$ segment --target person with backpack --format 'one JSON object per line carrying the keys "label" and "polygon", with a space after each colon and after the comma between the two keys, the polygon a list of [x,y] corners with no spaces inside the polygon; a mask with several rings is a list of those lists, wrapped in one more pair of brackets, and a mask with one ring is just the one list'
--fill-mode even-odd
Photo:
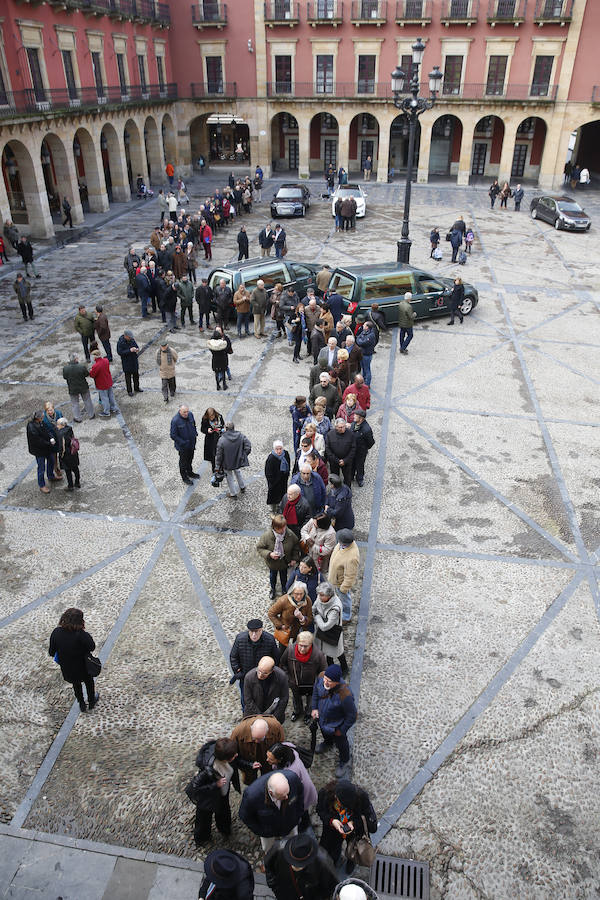
{"label": "person with backpack", "polygon": [[468,227],[465,236],[465,249],[467,254],[471,254],[472,245],[474,241],[474,233],[471,227]]}
{"label": "person with backpack", "polygon": [[80,489],[79,450],[80,444],[66,418],[60,417],[57,421],[58,446],[59,444],[58,455],[59,461],[66,474],[67,480],[67,491],[73,492],[74,488]]}

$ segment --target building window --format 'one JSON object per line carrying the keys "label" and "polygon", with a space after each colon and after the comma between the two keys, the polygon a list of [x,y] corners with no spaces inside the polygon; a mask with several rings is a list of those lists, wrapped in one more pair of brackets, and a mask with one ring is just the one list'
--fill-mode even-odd
{"label": "building window", "polygon": [[138,54],[137,56],[139,75],[140,85],[142,92],[146,93],[147,89],[147,85],[145,63],[145,58],[143,54]]}
{"label": "building window", "polygon": [[292,57],[288,55],[277,55],[275,58],[275,71],[276,93],[291,93],[292,89]]}
{"label": "building window", "polygon": [[537,56],[535,63],[531,88],[530,92],[532,96],[547,96],[549,91],[550,80],[553,64],[553,56]]}
{"label": "building window", "polygon": [[378,14],[378,0],[362,0],[361,7],[361,18],[364,19],[373,18],[377,18]]}
{"label": "building window", "polygon": [[128,89],[125,65],[124,55],[121,53],[117,53],[116,56],[120,86],[122,95],[128,95]]}
{"label": "building window", "polygon": [[517,135],[522,136],[528,137],[532,137],[535,129],[535,118],[531,117],[528,117],[520,123],[517,129]]}
{"label": "building window", "polygon": [[330,19],[334,17],[334,0],[317,0],[317,17],[321,19]]}
{"label": "building window", "polygon": [[460,91],[463,60],[463,56],[453,55],[446,56],[443,85],[443,94],[458,95]]}
{"label": "building window", "polygon": [[8,105],[8,97],[5,84],[2,68],[0,66],[0,105]]}
{"label": "building window", "polygon": [[221,94],[224,92],[222,68],[222,57],[206,56],[206,63],[207,87],[209,93],[216,94]]}
{"label": "building window", "polygon": [[412,67],[413,63],[412,58],[412,54],[401,55],[400,68],[405,73],[402,90],[406,92],[410,91],[410,87],[412,76]]}
{"label": "building window", "polygon": [[359,55],[358,60],[358,93],[374,93],[375,89],[375,79],[376,57],[373,55]]}
{"label": "building window", "polygon": [[317,55],[316,60],[316,93],[333,93],[333,55]]}
{"label": "building window", "polygon": [[469,14],[469,0],[451,0],[450,11],[450,18],[466,18]]}
{"label": "building window", "polygon": [[515,0],[498,0],[497,9],[497,17],[510,18],[514,16],[516,3]]}
{"label": "building window", "polygon": [[508,57],[493,55],[489,59],[488,74],[486,88],[486,94],[491,95],[503,95]]}
{"label": "building window", "polygon": [[77,99],[77,88],[74,75],[72,55],[72,51],[68,50],[61,50],[62,56],[68,93],[70,99]]}
{"label": "building window", "polygon": [[159,90],[162,92],[165,88],[164,62],[161,56],[156,57],[157,66],[158,80]]}
{"label": "building window", "polygon": [[93,70],[97,95],[99,97],[103,97],[105,92],[104,87],[101,63],[101,57],[99,52],[92,52],[91,54]]}
{"label": "building window", "polygon": [[27,47],[26,50],[29,64],[33,90],[36,102],[46,102],[46,94],[44,86],[39,55],[38,48],[31,47]]}

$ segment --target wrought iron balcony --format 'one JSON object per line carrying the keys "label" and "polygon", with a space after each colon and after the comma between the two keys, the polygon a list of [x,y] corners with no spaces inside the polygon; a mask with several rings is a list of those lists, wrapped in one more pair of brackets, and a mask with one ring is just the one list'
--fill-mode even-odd
{"label": "wrought iron balcony", "polygon": [[79,9],[99,16],[106,15],[119,20],[127,19],[144,23],[150,23],[166,28],[170,23],[170,10],[168,4],[154,0],[47,0],[49,5],[66,10],[74,10]]}
{"label": "wrought iron balcony", "polygon": [[300,22],[299,7],[297,0],[266,0],[264,7],[264,18],[267,25],[271,27],[274,25],[287,25],[292,27]]}
{"label": "wrought iron balcony", "polygon": [[470,26],[477,23],[479,4],[479,0],[443,0],[442,7],[441,23],[447,27],[450,25],[465,25]]}
{"label": "wrought iron balcony", "polygon": [[431,0],[397,0],[396,9],[396,24],[403,26],[408,25],[415,25],[419,24],[423,26],[432,22],[432,5]]}
{"label": "wrought iron balcony", "polygon": [[536,7],[534,17],[534,22],[542,27],[545,24],[559,24],[562,26],[571,22],[574,0],[536,0]]}
{"label": "wrought iron balcony", "polygon": [[124,88],[117,86],[91,87],[67,89],[28,89],[20,91],[0,93],[0,118],[4,119],[18,116],[58,112],[97,109],[112,106],[143,104],[148,102],[177,99],[177,85],[173,83],[159,85],[131,86]]}
{"label": "wrought iron balcony", "polygon": [[493,27],[498,24],[512,24],[517,26],[525,21],[527,5],[527,0],[489,0],[488,9],[487,22]]}
{"label": "wrought iron balcony", "polygon": [[214,27],[221,29],[227,25],[227,5],[219,0],[198,0],[200,1],[192,5],[192,22],[195,27],[199,29],[210,27]]}
{"label": "wrought iron balcony", "polygon": [[387,19],[387,4],[386,0],[352,0],[351,9],[351,22],[356,25],[373,24],[380,26],[386,23]]}
{"label": "wrought iron balcony", "polygon": [[332,25],[335,27],[343,22],[343,5],[342,0],[310,0],[307,4],[307,21],[314,27],[321,24],[328,25]]}
{"label": "wrought iron balcony", "polygon": [[216,82],[210,82],[206,84],[202,83],[193,83],[190,85],[192,98],[196,99],[211,98],[217,98],[228,99],[237,97],[237,83],[233,82],[226,82],[218,81]]}
{"label": "wrought iron balcony", "polygon": [[[555,102],[559,85],[523,85],[491,83],[460,83],[442,82],[437,104],[484,100],[494,105],[518,101],[545,104]],[[373,100],[389,100],[393,98],[390,82],[377,82],[366,79],[355,82],[342,82],[325,79],[317,82],[293,82],[288,80],[267,83],[267,98],[315,99],[350,100],[358,97],[362,100],[366,95]],[[420,83],[420,96],[429,96],[429,81]],[[600,88],[595,88],[595,102],[600,103]],[[410,94],[409,83],[407,79],[405,94]]]}

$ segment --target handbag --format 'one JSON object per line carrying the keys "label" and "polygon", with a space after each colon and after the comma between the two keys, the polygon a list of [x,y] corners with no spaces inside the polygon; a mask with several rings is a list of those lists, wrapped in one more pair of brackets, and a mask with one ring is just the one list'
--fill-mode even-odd
{"label": "handbag", "polygon": [[287,646],[289,642],[291,634],[290,629],[278,628],[274,632],[274,636],[277,641],[282,645]]}
{"label": "handbag", "polygon": [[342,625],[333,625],[330,629],[323,631],[317,627],[315,634],[315,637],[330,645],[337,644],[343,631]]}
{"label": "handbag", "polygon": [[101,672],[102,668],[102,664],[99,658],[94,656],[90,653],[88,653],[85,658],[85,666],[87,674],[94,678],[98,676]]}
{"label": "handbag", "polygon": [[365,817],[361,816],[364,827],[364,834],[359,838],[349,838],[346,843],[346,855],[347,859],[362,867],[370,868],[375,859],[376,851],[371,842]]}
{"label": "handbag", "polygon": [[282,256],[283,256],[287,255],[288,251],[286,244],[285,243],[282,249]]}
{"label": "handbag", "polygon": [[74,437],[72,437],[70,443],[70,454],[74,454],[78,452],[80,448],[80,443],[78,439]]}
{"label": "handbag", "polygon": [[449,231],[446,235],[445,239],[447,242],[451,241],[451,234]]}

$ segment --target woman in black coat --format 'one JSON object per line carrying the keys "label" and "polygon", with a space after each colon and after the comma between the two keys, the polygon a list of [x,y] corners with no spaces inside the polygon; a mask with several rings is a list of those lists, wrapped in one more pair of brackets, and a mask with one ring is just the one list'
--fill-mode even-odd
{"label": "woman in black coat", "polygon": [[461,278],[457,276],[454,281],[454,284],[450,298],[449,304],[451,309],[450,320],[447,324],[453,326],[455,314],[459,316],[461,325],[464,319],[461,307],[464,301],[465,292],[464,285]]}
{"label": "woman in black coat", "polygon": [[217,390],[221,390],[221,381],[223,390],[227,390],[226,374],[229,366],[228,359],[228,355],[233,353],[231,342],[228,336],[225,335],[220,327],[216,327],[212,337],[208,342],[208,347],[212,355],[212,369],[215,374]]}
{"label": "woman in black coat", "polygon": [[[68,486],[67,491],[72,492],[75,487],[80,488],[80,480],[79,459],[78,450],[73,449],[72,442],[75,436],[72,428],[64,417],[60,417],[57,422],[57,432],[59,444],[59,460],[66,473]],[[75,480],[73,485],[73,476]]]}
{"label": "woman in black coat", "polygon": [[268,486],[267,500],[266,501],[271,507],[272,512],[277,512],[282,499],[287,490],[288,481],[290,472],[290,457],[288,451],[284,449],[283,443],[278,440],[273,443],[273,450],[266,459],[264,471]]}
{"label": "woman in black coat", "polygon": [[211,462],[211,466],[213,473],[215,470],[215,459],[217,443],[222,433],[224,433],[225,427],[223,416],[213,408],[209,406],[206,410],[201,420],[201,432],[205,435],[204,448],[204,460]]}
{"label": "woman in black coat", "polygon": [[86,667],[86,658],[95,648],[95,643],[91,636],[86,632],[83,612],[76,608],[69,608],[61,616],[58,627],[54,629],[50,637],[49,648],[49,655],[56,658],[61,668],[63,679],[72,684],[74,693],[82,712],[86,711],[86,705],[83,698],[82,682],[85,683],[89,707],[91,711],[98,701],[99,695],[95,693],[93,677],[88,674]]}
{"label": "woman in black coat", "polygon": [[363,818],[365,819],[368,832],[373,833],[377,830],[377,818],[369,797],[365,790],[345,779],[331,781],[319,791],[316,811],[323,823],[323,831],[320,842],[337,866],[343,843],[346,838],[343,825],[350,826],[348,837],[362,837],[365,833]]}

